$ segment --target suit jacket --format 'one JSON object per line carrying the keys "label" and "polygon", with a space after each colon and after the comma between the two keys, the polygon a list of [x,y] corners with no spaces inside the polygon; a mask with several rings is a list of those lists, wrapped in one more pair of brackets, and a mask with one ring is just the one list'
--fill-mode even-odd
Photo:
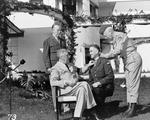
{"label": "suit jacket", "polygon": [[59,50],[61,48],[65,48],[65,42],[60,41],[60,42],[57,40],[55,38],[51,33],[50,36],[50,37],[43,42],[43,58],[46,69],[50,68],[54,65],[55,65],[58,60],[57,55],[57,50]]}
{"label": "suit jacket", "polygon": [[99,58],[97,61],[96,65],[95,65],[91,67],[90,66],[89,75],[89,84],[93,85],[92,84],[99,81],[102,85],[103,86],[107,86],[105,85],[112,84],[113,86],[114,79],[114,75],[113,70],[110,63],[107,59],[100,57]]}

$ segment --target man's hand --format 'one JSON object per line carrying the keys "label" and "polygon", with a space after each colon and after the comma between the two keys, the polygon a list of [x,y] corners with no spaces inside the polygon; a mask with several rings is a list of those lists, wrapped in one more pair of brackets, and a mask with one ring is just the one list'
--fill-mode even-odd
{"label": "man's hand", "polygon": [[51,73],[51,70],[53,69],[49,68],[47,70],[48,73]]}
{"label": "man's hand", "polygon": [[74,73],[67,72],[64,74],[64,78],[63,76],[65,86],[71,86],[71,87],[75,86],[78,81],[78,74],[76,73],[72,74]]}
{"label": "man's hand", "polygon": [[105,57],[105,54],[101,53],[100,56],[101,57]]}
{"label": "man's hand", "polygon": [[66,80],[65,83],[66,86],[68,86],[72,87],[76,85],[76,83],[77,82],[73,81]]}
{"label": "man's hand", "polygon": [[97,87],[102,85],[101,84],[100,82],[96,82],[92,84],[93,87]]}
{"label": "man's hand", "polygon": [[88,67],[89,67],[95,64],[95,62],[96,61],[92,60],[90,62],[89,60]]}

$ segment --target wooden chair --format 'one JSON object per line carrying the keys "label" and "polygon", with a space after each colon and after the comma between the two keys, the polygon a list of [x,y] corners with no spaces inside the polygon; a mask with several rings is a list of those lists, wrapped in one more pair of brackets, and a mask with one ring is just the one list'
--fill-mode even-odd
{"label": "wooden chair", "polygon": [[61,95],[61,91],[60,91],[59,87],[55,87],[56,91],[56,108],[57,120],[59,120],[59,116],[61,115],[61,107],[62,103],[70,103],[68,104],[72,103],[76,103],[76,96],[67,96]]}

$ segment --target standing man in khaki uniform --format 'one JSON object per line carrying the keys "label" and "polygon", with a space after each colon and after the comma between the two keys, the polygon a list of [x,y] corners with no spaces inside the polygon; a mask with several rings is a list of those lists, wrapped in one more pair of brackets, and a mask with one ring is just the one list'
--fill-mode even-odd
{"label": "standing man in khaki uniform", "polygon": [[113,58],[119,55],[122,57],[124,65],[126,81],[127,91],[127,96],[128,108],[122,115],[125,117],[131,117],[135,115],[136,110],[135,108],[138,101],[139,93],[140,80],[142,69],[142,61],[141,57],[137,51],[135,50],[137,49],[134,44],[132,40],[127,37],[127,35],[124,30],[119,28],[121,27],[117,27],[111,28],[113,27],[107,27],[105,30],[100,32],[103,35],[109,39],[112,39],[113,41],[114,49],[109,52],[110,53],[105,54],[101,54],[101,57],[109,58]]}

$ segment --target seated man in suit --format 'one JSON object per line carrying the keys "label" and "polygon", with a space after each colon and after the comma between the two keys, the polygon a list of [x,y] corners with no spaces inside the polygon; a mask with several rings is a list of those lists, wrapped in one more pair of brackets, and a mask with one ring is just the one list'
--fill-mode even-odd
{"label": "seated man in suit", "polygon": [[102,106],[104,102],[106,97],[112,95],[114,90],[114,75],[113,70],[111,66],[109,61],[107,59],[103,58],[100,57],[101,50],[100,49],[98,45],[94,44],[90,46],[89,50],[90,56],[92,60],[86,65],[82,68],[82,72],[85,72],[89,70],[89,78],[88,83],[91,85],[93,94],[94,94],[95,99],[98,106],[97,105],[98,109]]}
{"label": "seated man in suit", "polygon": [[62,95],[71,96],[75,96],[77,97],[75,109],[74,114],[74,118],[75,120],[79,120],[83,113],[84,109],[90,109],[93,114],[95,120],[99,120],[99,116],[97,114],[95,110],[96,103],[94,98],[93,95],[93,94],[89,85],[86,81],[78,82],[78,76],[76,72],[74,72],[74,65],[73,67],[70,63],[69,65],[69,55],[67,50],[65,49],[61,49],[57,51],[57,55],[59,59],[59,60],[51,69],[51,74],[50,78],[51,86],[57,86],[61,88],[61,93]]}

